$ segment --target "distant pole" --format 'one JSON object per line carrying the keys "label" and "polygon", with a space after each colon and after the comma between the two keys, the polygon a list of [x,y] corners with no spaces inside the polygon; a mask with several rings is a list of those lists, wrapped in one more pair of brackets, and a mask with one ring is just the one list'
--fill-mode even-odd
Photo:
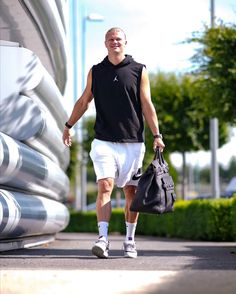
{"label": "distant pole", "polygon": [[211,28],[214,28],[215,24],[215,0],[209,0],[211,1],[210,5],[211,17]]}
{"label": "distant pole", "polygon": [[[80,120],[81,122],[81,144],[80,148],[81,156],[81,209],[82,211],[86,211],[87,203],[87,156],[86,152],[83,147],[84,137],[84,119],[82,116]],[[81,52],[82,78],[82,92],[85,90],[86,82],[85,64],[86,58],[86,23],[87,19],[83,14],[82,19],[82,25],[81,48]]]}
{"label": "distant pole", "polygon": [[[73,65],[73,87],[74,103],[76,102],[78,95],[78,57],[77,59],[78,53],[78,2],[75,0],[70,2],[70,12],[72,24],[71,25],[72,29],[72,33]],[[76,165],[75,184],[74,188],[75,198],[75,202],[74,207],[76,211],[82,210],[81,209],[81,188],[80,190],[81,183],[80,162],[80,156],[78,151],[77,150],[76,156],[77,160],[76,161]],[[74,126],[75,134],[75,143],[78,144],[79,142],[79,129],[78,124]]]}
{"label": "distant pole", "polygon": [[[220,194],[219,175],[219,168],[217,158],[217,150],[219,146],[218,118],[211,118],[210,121],[210,138],[211,158],[211,178],[212,196],[216,198],[220,198]],[[215,24],[215,2],[214,0],[210,0],[211,23],[211,28],[214,28]]]}
{"label": "distant pole", "polygon": [[[82,76],[82,90],[83,92],[86,86],[86,80],[87,75],[86,74],[86,34],[87,29],[86,24],[88,21],[93,22],[100,22],[104,19],[102,15],[95,13],[90,13],[89,15],[84,11],[83,10],[82,21],[82,26],[81,47],[81,54]],[[86,211],[87,207],[87,169],[88,155],[86,151],[84,149],[82,144],[84,140],[85,136],[85,132],[83,123],[85,118],[81,117],[80,122],[81,120],[81,137],[82,135],[81,142],[81,158],[82,156],[81,163],[81,209],[82,211]]]}
{"label": "distant pole", "polygon": [[217,118],[214,118],[210,119],[210,135],[211,155],[211,180],[212,190],[212,194],[215,198],[219,198],[220,196],[219,176],[219,168],[217,158],[217,152],[219,139],[218,130],[218,120]]}

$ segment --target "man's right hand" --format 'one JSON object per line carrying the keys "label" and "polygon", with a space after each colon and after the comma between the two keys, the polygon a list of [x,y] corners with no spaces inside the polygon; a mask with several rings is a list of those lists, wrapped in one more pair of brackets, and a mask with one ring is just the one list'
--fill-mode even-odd
{"label": "man's right hand", "polygon": [[63,133],[63,141],[66,146],[69,147],[72,145],[72,140],[70,132],[70,128],[69,130],[67,127],[65,127]]}

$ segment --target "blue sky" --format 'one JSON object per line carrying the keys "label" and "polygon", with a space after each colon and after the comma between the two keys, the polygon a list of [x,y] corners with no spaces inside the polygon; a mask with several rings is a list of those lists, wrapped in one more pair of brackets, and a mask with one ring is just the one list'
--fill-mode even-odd
{"label": "blue sky", "polygon": [[[96,22],[86,22],[87,31],[86,36],[86,72],[94,64],[99,62],[106,54],[106,50],[104,46],[104,34],[110,27],[117,26],[122,28],[126,31],[128,42],[127,49],[127,53],[132,55],[138,61],[147,65],[147,69],[151,72],[164,71],[177,71],[182,72],[187,70],[191,65],[188,59],[194,54],[194,49],[193,45],[187,44],[180,44],[187,38],[191,36],[192,32],[202,30],[205,23],[210,25],[210,0],[112,0],[81,0],[79,4],[85,8],[84,16],[90,13],[98,13],[104,17],[104,21],[100,23]],[[236,0],[215,0],[215,11],[216,19],[221,19],[226,22],[236,22]]]}
{"label": "blue sky", "polygon": [[[146,64],[148,71],[154,73],[159,71],[174,72],[185,72],[189,70],[191,66],[189,59],[194,53],[195,47],[190,44],[180,44],[193,34],[191,32],[203,30],[204,25],[210,25],[210,0],[108,0],[78,0],[82,13],[83,17],[92,13],[98,13],[104,17],[104,22],[86,22],[86,73],[92,65],[101,61],[106,56],[106,50],[104,44],[104,34],[111,27],[118,26],[124,29],[127,35],[128,43],[126,52],[131,55],[139,62]],[[236,0],[215,0],[215,11],[216,21],[221,20],[225,22],[236,22]],[[236,133],[234,129],[231,136],[231,141],[222,148],[218,150],[218,158],[220,163],[227,163],[236,152]],[[210,152],[198,152],[187,155],[187,162],[202,166],[210,163]],[[177,167],[181,165],[181,159],[178,154],[174,154],[172,158]]]}

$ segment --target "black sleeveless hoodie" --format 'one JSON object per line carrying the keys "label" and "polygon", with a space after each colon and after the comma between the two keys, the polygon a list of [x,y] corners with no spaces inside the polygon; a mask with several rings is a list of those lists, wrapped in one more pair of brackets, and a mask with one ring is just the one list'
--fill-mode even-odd
{"label": "black sleeveless hoodie", "polygon": [[144,142],[144,128],[140,97],[140,86],[142,70],[144,65],[136,62],[133,59],[131,55],[126,55],[125,59],[117,65],[112,64],[107,57],[100,63],[92,67],[92,91],[94,98],[96,110],[96,119],[94,128],[95,132],[95,138],[102,140],[114,142]]}

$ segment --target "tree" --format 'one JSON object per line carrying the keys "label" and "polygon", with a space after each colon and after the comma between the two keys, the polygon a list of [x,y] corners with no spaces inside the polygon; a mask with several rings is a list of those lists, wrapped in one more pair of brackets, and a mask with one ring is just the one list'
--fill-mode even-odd
{"label": "tree", "polygon": [[227,167],[223,166],[220,166],[220,174],[223,181],[227,183],[231,180],[230,179],[236,176],[236,157],[234,156],[233,156],[230,161]]}
{"label": "tree", "polygon": [[[201,93],[199,86],[194,76],[188,74],[176,76],[176,75],[172,73],[167,74],[159,73],[151,76],[151,87],[152,99],[157,112],[160,125],[160,129],[164,136],[165,142],[167,146],[166,151],[170,153],[173,152],[180,152],[183,158],[182,179],[182,195],[185,196],[186,166],[185,153],[190,151],[205,150],[209,150],[209,116],[207,115],[208,111],[202,102]],[[220,124],[220,145],[225,144],[227,137],[227,128],[225,124]],[[152,140],[148,139],[146,144],[152,144]],[[152,138],[151,133],[147,138]]]}
{"label": "tree", "polygon": [[198,78],[198,82],[201,84],[202,92],[204,95],[205,101],[204,103],[209,111],[209,116],[216,117],[229,124],[236,124],[236,44],[236,24],[229,24],[227,25],[222,23],[214,28],[209,28],[205,27],[205,32],[195,32],[189,42],[195,43],[201,44],[196,53],[192,58],[192,62],[195,67],[194,71]]}

